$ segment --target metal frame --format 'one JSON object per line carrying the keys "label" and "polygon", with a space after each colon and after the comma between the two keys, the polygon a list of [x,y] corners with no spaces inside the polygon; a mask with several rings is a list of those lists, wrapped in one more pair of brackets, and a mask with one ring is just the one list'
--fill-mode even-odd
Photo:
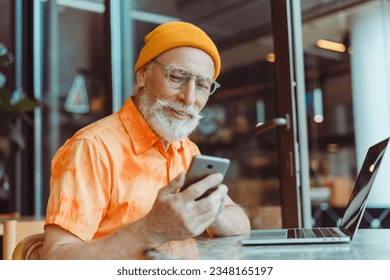
{"label": "metal frame", "polygon": [[[132,1],[108,1],[110,32],[111,52],[111,67],[112,73],[111,77],[112,81],[112,108],[113,112],[118,111],[131,93],[132,87],[133,89],[134,78],[131,65],[134,65],[132,56],[133,52],[132,28],[132,22],[128,19],[126,11],[130,10],[128,5],[132,5]],[[125,29],[126,25],[128,29]]]}
{"label": "metal frame", "polygon": [[304,94],[303,50],[301,41],[302,41],[300,16],[301,12],[300,7],[300,1],[284,0],[278,1],[271,1],[272,19],[274,34],[274,48],[276,57],[275,66],[275,75],[276,107],[277,117],[285,117],[286,115],[290,117],[290,129],[278,128],[279,171],[280,175],[280,194],[282,209],[282,217],[283,227],[310,227],[310,201],[308,199],[307,191],[309,187],[308,174],[302,175],[308,171],[308,154],[305,106],[302,106]]}
{"label": "metal frame", "polygon": [[[33,45],[33,63],[34,97],[38,100],[42,100],[43,96],[42,89],[42,42],[43,38],[42,29],[42,19],[41,0],[34,0],[33,5],[33,30],[34,34]],[[42,144],[42,109],[38,106],[34,112],[34,189],[34,206],[36,214],[43,214],[42,203],[42,186],[43,182],[42,177],[42,153],[43,149]]]}

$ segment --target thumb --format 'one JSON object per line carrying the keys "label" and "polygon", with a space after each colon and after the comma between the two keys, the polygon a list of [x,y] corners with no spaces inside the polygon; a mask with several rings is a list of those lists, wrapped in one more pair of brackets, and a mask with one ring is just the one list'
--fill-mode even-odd
{"label": "thumb", "polygon": [[163,193],[173,193],[177,192],[177,190],[183,186],[184,182],[185,176],[184,172],[180,172],[178,176],[173,179],[166,187],[162,189]]}

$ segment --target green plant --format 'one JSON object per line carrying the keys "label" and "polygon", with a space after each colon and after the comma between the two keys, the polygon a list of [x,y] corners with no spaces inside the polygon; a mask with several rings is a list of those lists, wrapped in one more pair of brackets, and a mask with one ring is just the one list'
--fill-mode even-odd
{"label": "green plant", "polygon": [[[0,192],[4,197],[4,192],[8,191],[10,187],[9,181],[9,177],[6,171],[6,162],[15,150],[21,150],[25,149],[25,139],[22,130],[21,122],[26,122],[30,124],[34,122],[29,118],[28,113],[34,110],[39,104],[37,101],[26,96],[20,88],[12,92],[5,87],[6,83],[6,77],[0,69]],[[0,43],[0,68],[6,67],[13,63],[13,56],[4,45]]]}

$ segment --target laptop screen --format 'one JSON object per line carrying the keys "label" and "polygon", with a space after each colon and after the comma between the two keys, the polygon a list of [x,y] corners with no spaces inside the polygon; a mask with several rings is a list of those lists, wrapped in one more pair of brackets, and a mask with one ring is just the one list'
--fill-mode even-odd
{"label": "laptop screen", "polygon": [[372,185],[387,146],[389,139],[388,138],[369,148],[362,166],[358,176],[344,215],[340,225],[340,229],[346,234],[352,238],[358,227],[363,216],[364,212]]}

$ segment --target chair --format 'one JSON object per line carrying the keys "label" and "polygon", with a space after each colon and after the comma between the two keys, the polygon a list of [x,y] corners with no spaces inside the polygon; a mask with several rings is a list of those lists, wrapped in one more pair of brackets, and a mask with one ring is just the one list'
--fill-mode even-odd
{"label": "chair", "polygon": [[38,234],[34,234],[27,237],[20,241],[16,246],[13,252],[12,259],[15,260],[39,260],[43,244],[44,238],[44,233],[40,233]]}
{"label": "chair", "polygon": [[12,259],[12,255],[19,242],[24,241],[18,248],[18,252],[27,252],[29,249],[22,249],[27,247],[31,248],[37,245],[31,246],[30,243],[31,239],[24,240],[24,238],[33,235],[41,233],[42,235],[44,232],[44,220],[4,220],[3,245],[3,259],[8,260]]}

